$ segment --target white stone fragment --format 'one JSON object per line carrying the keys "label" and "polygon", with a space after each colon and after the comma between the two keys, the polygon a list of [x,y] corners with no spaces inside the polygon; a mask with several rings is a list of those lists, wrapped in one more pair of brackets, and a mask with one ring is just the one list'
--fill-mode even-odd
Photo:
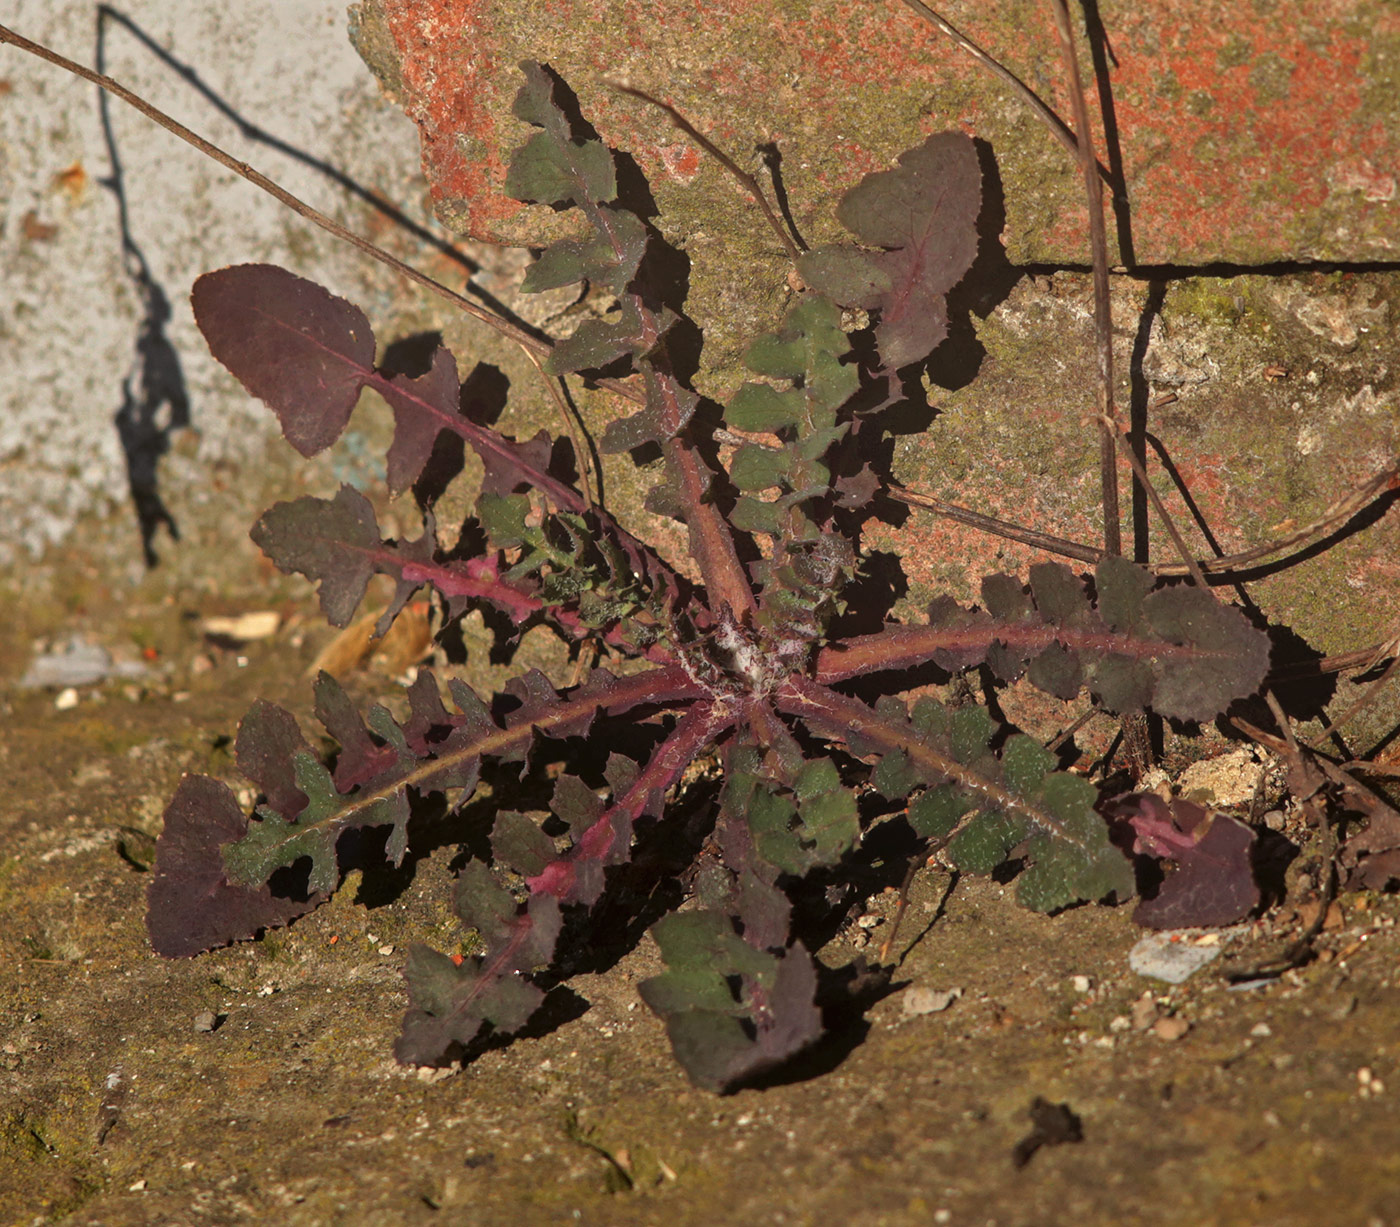
{"label": "white stone fragment", "polygon": [[1129,966],[1136,974],[1173,984],[1179,984],[1218,957],[1222,950],[1222,945],[1197,945],[1190,940],[1196,935],[1188,930],[1153,932],[1143,937],[1129,952]]}
{"label": "white stone fragment", "polygon": [[963,994],[962,988],[958,987],[946,990],[935,990],[926,986],[914,986],[904,992],[902,999],[903,1012],[906,1018],[910,1018],[945,1011]]}

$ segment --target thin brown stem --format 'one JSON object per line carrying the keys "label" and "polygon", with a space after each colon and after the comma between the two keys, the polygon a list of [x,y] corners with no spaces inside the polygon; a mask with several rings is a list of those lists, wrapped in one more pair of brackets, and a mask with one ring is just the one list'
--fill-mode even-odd
{"label": "thin brown stem", "polygon": [[[1285,537],[1262,543],[1232,554],[1195,560],[1204,574],[1229,578],[1229,573],[1291,549],[1303,548],[1310,540],[1320,539],[1345,524],[1378,498],[1400,488],[1400,466],[1392,466],[1374,476],[1343,498],[1333,503],[1319,519]],[[894,499],[1002,538],[1019,541],[1053,554],[1095,564],[1103,557],[1103,551],[1096,547],[1036,531],[941,500],[921,492],[893,486],[888,493]],[[1153,574],[1163,577],[1181,577],[1192,573],[1185,562],[1159,562],[1147,564]],[[720,441],[748,443],[752,441],[736,437]]]}
{"label": "thin brown stem", "polygon": [[1192,580],[1204,590],[1209,591],[1209,585],[1199,563],[1195,559],[1156,490],[1147,479],[1146,471],[1140,459],[1132,449],[1121,423],[1105,415],[1100,420],[1108,440],[1117,442],[1157,514],[1161,519]]}
{"label": "thin brown stem", "polygon": [[1100,460],[1105,552],[1114,555],[1122,553],[1114,422],[1112,338],[1106,234],[1101,185],[1081,75],[1066,0],[1051,0],[1057,35],[1069,82],[1077,132],[1077,150],[1082,169],[1089,221],[1093,268],[1094,310],[1098,363],[1098,413],[1104,422]]}
{"label": "thin brown stem", "polygon": [[638,99],[665,112],[675,126],[698,144],[727,171],[753,197],[765,219],[778,237],[792,261],[796,263],[803,252],[768,201],[755,176],[747,172],[696,127],[674,106],[644,91],[629,85],[613,82],[612,86],[620,92]]}
{"label": "thin brown stem", "polygon": [[1320,674],[1349,672],[1355,670],[1367,671],[1395,655],[1395,645],[1390,641],[1371,645],[1355,651],[1327,656],[1290,669],[1285,667],[1270,674],[1270,679],[1277,683]]}
{"label": "thin brown stem", "polygon": [[1068,726],[1046,743],[1046,748],[1056,753],[1060,748],[1094,717],[1105,714],[1101,708],[1091,707],[1078,717]]}
{"label": "thin brown stem", "polygon": [[1370,684],[1360,697],[1353,702],[1345,711],[1326,725],[1317,735],[1314,742],[1319,742],[1337,732],[1374,701],[1375,697],[1387,684],[1400,666],[1400,637],[1387,642],[1373,660],[1373,665],[1388,654],[1392,659],[1380,677]]}
{"label": "thin brown stem", "polygon": [[908,505],[931,511],[938,515],[1005,539],[1017,541],[1055,554],[1085,562],[1096,563],[1103,557],[1103,550],[1033,530],[907,489],[894,487],[888,491],[891,497]]}
{"label": "thin brown stem", "polygon": [[[921,0],[903,0],[907,7],[954,42],[960,48],[1012,87],[1046,125],[1054,137],[1075,157],[1079,157],[1079,147],[1075,135],[1054,110],[1039,97],[1027,84]],[[1107,168],[1099,166],[1098,173],[1107,181],[1111,180]]]}
{"label": "thin brown stem", "polygon": [[[88,69],[0,24],[0,41],[17,47],[102,88],[215,161],[278,200],[294,212],[488,326],[536,356],[546,356],[551,350],[551,344],[452,290],[395,257],[299,199],[278,184],[193,132],[113,79]],[[634,402],[645,403],[645,393],[619,380],[602,378],[597,384]]]}
{"label": "thin brown stem", "polygon": [[[1400,466],[1392,466],[1369,479],[1354,491],[1331,505],[1319,519],[1286,537],[1258,545],[1231,555],[1202,561],[1200,565],[1206,572],[1215,573],[1237,569],[1288,549],[1301,547],[1311,539],[1323,537],[1346,523],[1377,498],[1400,488]],[[1163,563],[1153,567],[1157,574],[1168,576],[1187,574],[1185,566]]]}
{"label": "thin brown stem", "polygon": [[601,493],[595,491],[596,481],[591,458],[581,433],[586,429],[573,407],[563,395],[556,377],[549,374],[538,356],[532,351],[526,350],[526,354],[536,369],[555,403],[575,451],[580,473],[580,485],[585,506],[591,510],[596,505],[594,494],[599,493],[597,501],[601,501]]}

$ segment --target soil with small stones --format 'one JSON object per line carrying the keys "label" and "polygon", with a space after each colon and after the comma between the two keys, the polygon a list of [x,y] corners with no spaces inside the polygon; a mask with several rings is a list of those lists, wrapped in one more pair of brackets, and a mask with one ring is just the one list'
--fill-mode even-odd
{"label": "soil with small stones", "polygon": [[[303,671],[313,651],[289,632],[235,651],[208,646],[185,619],[169,622],[152,680],[79,690],[77,705],[60,711],[52,693],[9,690],[0,700],[6,803],[0,813],[0,1223],[215,1224],[261,1219],[287,1224],[798,1224],[1268,1224],[1400,1225],[1399,898],[1348,895],[1308,966],[1246,991],[1229,988],[1219,968],[1267,958],[1298,929],[1289,904],[1225,937],[1224,957],[1175,988],[1131,973],[1127,953],[1141,936],[1126,908],[1081,908],[1049,918],[1016,907],[1011,886],[928,871],[918,879],[898,947],[914,942],[887,993],[774,1083],[721,1098],[692,1088],[670,1056],[662,1027],[638,1001],[636,983],[660,968],[652,942],[598,939],[588,974],[573,975],[529,1034],[449,1073],[398,1068],[390,1049],[406,999],[399,970],[410,941],[450,931],[450,848],[419,861],[412,877],[349,878],[328,904],[282,932],[191,960],[162,961],[144,943],[144,895],[163,806],[184,770],[235,778],[229,740],[248,701],[263,695],[307,714]],[[890,891],[876,894],[821,954],[831,966],[877,951],[895,908]],[[1069,1108],[1083,1132],[1050,1130],[1035,1148],[1030,1110],[1036,1099]]]}

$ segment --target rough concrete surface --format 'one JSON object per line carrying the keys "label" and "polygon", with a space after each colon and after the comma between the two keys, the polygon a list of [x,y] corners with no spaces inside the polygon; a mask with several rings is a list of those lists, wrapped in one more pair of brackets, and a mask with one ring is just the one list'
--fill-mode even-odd
{"label": "rough concrete surface", "polygon": [[[499,193],[499,171],[522,126],[510,113],[513,68],[524,57],[549,62],[563,75],[604,138],[634,151],[663,208],[698,175],[718,179],[690,143],[643,103],[610,88],[625,81],[673,104],[746,163],[758,141],[778,145],[800,226],[822,226],[841,191],[928,132],[958,127],[993,143],[1008,187],[1007,247],[1016,263],[1080,260],[1085,213],[1077,167],[1017,95],[898,0],[719,0],[650,4],[621,0],[368,0],[360,6],[366,54],[424,130],[427,171],[440,207],[464,233],[519,235],[540,224]],[[1399,253],[1395,220],[1400,134],[1394,111],[1395,79],[1400,70],[1400,15],[1384,0],[1327,0],[1311,4],[1207,0],[1146,0],[1090,6],[1106,28],[1113,61],[1111,111],[1132,224],[1118,236],[1125,264],[1259,263],[1288,259],[1395,259]],[[1049,5],[1036,0],[954,0],[933,7],[1021,78],[1062,116],[1072,116]],[[1093,58],[1084,42],[1081,71],[1093,90]]]}

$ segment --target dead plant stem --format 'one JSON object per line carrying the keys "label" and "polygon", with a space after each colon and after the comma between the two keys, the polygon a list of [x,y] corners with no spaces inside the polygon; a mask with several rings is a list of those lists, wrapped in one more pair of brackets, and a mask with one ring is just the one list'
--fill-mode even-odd
{"label": "dead plant stem", "polygon": [[1051,0],[1057,34],[1070,88],[1077,132],[1077,150],[1082,169],[1089,221],[1093,268],[1094,312],[1098,365],[1098,413],[1104,421],[1100,453],[1104,548],[1110,556],[1122,553],[1115,434],[1116,415],[1113,397],[1113,364],[1108,262],[1101,184],[1075,43],[1066,0]]}
{"label": "dead plant stem", "polygon": [[[1053,109],[1047,104],[1022,80],[921,0],[903,0],[907,7],[954,42],[960,48],[1009,85],[1046,125],[1054,137],[1077,159],[1080,155],[1079,146],[1075,135]],[[1110,178],[1109,170],[1097,165],[1097,171],[1107,182]]]}
{"label": "dead plant stem", "polygon": [[665,112],[677,128],[692,139],[724,168],[754,199],[768,224],[777,235],[794,265],[802,255],[801,249],[768,201],[755,176],[747,172],[698,129],[674,106],[644,91],[629,85],[614,82],[612,86],[620,92],[638,99]]}

